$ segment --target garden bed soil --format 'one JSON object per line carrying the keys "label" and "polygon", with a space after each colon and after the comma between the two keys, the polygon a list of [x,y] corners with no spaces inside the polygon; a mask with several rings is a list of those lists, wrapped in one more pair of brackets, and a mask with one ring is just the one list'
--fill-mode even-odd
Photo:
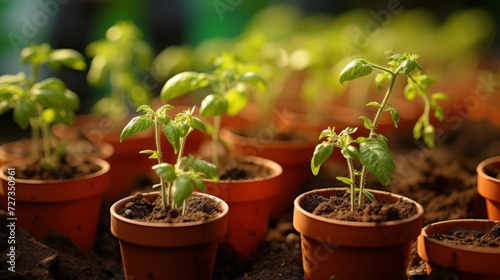
{"label": "garden bed soil", "polygon": [[[500,155],[500,127],[495,127],[485,123],[469,122],[464,118],[455,128],[444,133],[435,148],[429,149],[411,139],[387,135],[390,140],[389,145],[392,149],[397,168],[393,181],[388,187],[382,187],[370,179],[369,188],[390,191],[410,198],[420,203],[424,208],[424,225],[434,222],[450,219],[471,218],[487,218],[484,201],[476,192],[476,165],[481,161],[492,156]],[[109,209],[103,209],[101,222],[93,251],[87,254],[81,254],[64,236],[52,235],[40,243],[32,239],[18,227],[16,231],[16,273],[6,273],[8,246],[5,241],[0,244],[2,279],[123,279],[118,242],[109,232]],[[214,279],[303,279],[300,245],[300,237],[292,226],[292,212],[280,219],[271,222],[267,237],[256,254],[246,261],[231,258],[231,251],[220,250],[216,263]],[[344,187],[334,178],[339,174],[347,174],[344,166],[334,162],[326,162],[319,174],[304,185],[303,192],[314,188],[335,187]],[[427,279],[424,262],[418,257],[415,244],[410,256],[407,279]],[[1,224],[2,239],[9,235],[7,225]],[[7,221],[2,217],[2,223]]]}

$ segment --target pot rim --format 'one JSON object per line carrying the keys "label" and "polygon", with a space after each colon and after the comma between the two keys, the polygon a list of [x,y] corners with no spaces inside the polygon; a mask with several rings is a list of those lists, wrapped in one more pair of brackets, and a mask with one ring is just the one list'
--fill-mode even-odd
{"label": "pot rim", "polygon": [[404,199],[407,201],[415,204],[417,208],[417,214],[411,217],[404,219],[394,221],[374,222],[369,222],[347,221],[327,218],[315,215],[305,210],[300,206],[300,202],[302,198],[309,194],[316,192],[327,191],[335,191],[346,190],[349,188],[341,187],[336,187],[332,188],[315,189],[301,194],[294,200],[294,205],[296,209],[306,216],[328,223],[332,223],[333,220],[337,224],[347,226],[365,227],[384,226],[391,226],[413,221],[420,218],[424,211],[423,207],[415,201],[407,197],[393,193],[385,191],[369,189],[365,189],[372,193],[376,193]]}
{"label": "pot rim", "polygon": [[[500,221],[491,220],[487,219],[455,219],[453,220],[449,220],[437,222],[427,225],[421,229],[421,237],[425,239],[425,242],[430,242],[440,246],[440,247],[453,248],[459,251],[465,252],[480,253],[491,254],[500,256],[500,249],[492,247],[484,247],[465,245],[455,245],[430,237],[428,231],[430,229],[438,227],[444,227],[443,231],[452,228],[456,223],[456,227],[465,227],[473,223],[488,223],[495,224],[500,223]],[[465,226],[461,225],[465,224]]]}
{"label": "pot rim", "polygon": [[[218,220],[228,214],[229,208],[227,203],[221,199],[215,196],[208,194],[194,191],[192,195],[206,196],[214,200],[217,204],[221,206],[222,212],[207,220],[203,221],[188,222],[176,223],[158,223],[150,222],[138,221],[123,217],[119,215],[117,211],[119,206],[123,204],[124,205],[133,199],[134,195],[130,195],[115,202],[110,208],[110,214],[115,218],[123,222],[131,224],[135,224],[140,226],[156,228],[166,228],[173,227],[171,228],[187,227],[191,227],[199,225]],[[151,195],[152,196],[159,196],[161,192],[157,191],[152,192],[142,193],[145,196]]]}
{"label": "pot rim", "polygon": [[[65,184],[71,182],[100,176],[108,172],[111,167],[108,161],[95,157],[87,156],[83,158],[95,163],[101,167],[99,171],[83,176],[77,178],[65,179],[38,180],[30,179],[23,179],[15,178],[16,182],[33,185],[42,183],[49,184]],[[4,165],[0,167],[0,179],[8,181],[8,176],[4,173],[10,168],[17,168],[22,165],[32,162],[31,158],[27,159],[19,159]]]}
{"label": "pot rim", "polygon": [[500,163],[500,156],[494,156],[483,160],[477,165],[476,171],[478,175],[486,179],[498,183],[496,184],[500,184],[500,179],[495,178],[490,176],[484,172],[484,168],[489,165],[496,163]]}

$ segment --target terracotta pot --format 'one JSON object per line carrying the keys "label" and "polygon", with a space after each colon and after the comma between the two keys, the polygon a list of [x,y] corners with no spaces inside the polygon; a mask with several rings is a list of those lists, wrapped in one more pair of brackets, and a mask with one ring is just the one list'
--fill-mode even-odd
{"label": "terracotta pot", "polygon": [[485,173],[485,168],[489,167],[495,167],[500,171],[500,156],[496,156],[484,160],[479,163],[476,170],[477,172],[477,190],[480,195],[485,198],[488,218],[492,220],[500,220],[500,179],[492,177]]}
{"label": "terracotta pot", "polygon": [[278,194],[280,187],[280,182],[279,177],[282,172],[281,166],[277,163],[268,159],[250,156],[243,156],[242,159],[271,169],[272,173],[268,177],[255,179],[231,181],[229,180],[222,180],[217,183],[205,180],[206,189],[206,193],[216,196],[226,201],[230,208],[229,215],[229,222],[227,235],[221,241],[231,246],[243,259],[248,257],[257,250],[267,233],[272,206],[273,198]]}
{"label": "terracotta pot", "polygon": [[[41,180],[15,179],[15,184],[8,182],[12,182],[6,174],[7,170],[13,170],[31,161],[25,159],[13,162],[0,168],[0,178],[2,182],[2,187],[0,191],[0,197],[2,201],[7,201],[7,197],[15,194],[15,205],[8,205],[14,207],[17,226],[25,230],[38,239],[42,239],[52,231],[66,235],[83,251],[88,251],[92,248],[97,228],[103,193],[109,188],[109,163],[104,160],[96,158],[87,158],[101,167],[98,172],[75,179],[55,180]],[[15,189],[10,188],[13,184]]]}
{"label": "terracotta pot", "polygon": [[[304,184],[311,175],[310,166],[311,159],[316,145],[318,144],[317,135],[311,132],[305,131],[295,131],[293,135],[300,138],[288,140],[276,140],[271,138],[279,132],[266,127],[258,130],[252,129],[241,129],[231,128],[223,129],[221,133],[221,138],[230,144],[232,154],[251,155],[272,160],[281,165],[283,171],[280,177],[280,190],[273,200],[273,204],[271,212],[271,219],[277,219],[282,218],[285,214],[293,212],[293,201],[296,196],[300,194]],[[256,137],[244,136],[246,131],[253,133]]]}
{"label": "terracotta pot", "polygon": [[[227,232],[228,216],[228,205],[217,197],[209,196],[221,206],[223,212],[211,220],[204,222],[172,223],[151,223],[131,220],[123,217],[118,214],[125,204],[133,200],[132,196],[119,200],[110,207],[111,219],[111,233],[119,240],[123,265],[126,279],[170,279],[174,280],[195,279],[212,279],[218,242]],[[159,192],[143,194],[152,201],[158,196]],[[193,195],[208,196],[201,193],[196,193]]]}
{"label": "terracotta pot", "polygon": [[370,191],[377,199],[392,202],[402,199],[416,204],[418,213],[413,217],[403,220],[377,223],[373,222],[363,222],[343,221],[316,216],[304,210],[301,206],[304,197],[314,193],[327,197],[332,195],[346,192],[347,188],[330,188],[310,191],[297,197],[294,203],[294,211],[293,224],[295,228],[301,235],[303,264],[305,279],[332,279],[333,275],[341,279],[405,279],[412,244],[419,234],[423,223],[423,208],[417,203],[407,198],[387,192],[371,190]]}
{"label": "terracotta pot", "polygon": [[435,234],[448,232],[451,228],[465,228],[485,232],[493,227],[497,222],[489,220],[473,219],[461,219],[438,222],[428,225],[421,230],[421,234],[418,238],[418,254],[426,263],[427,275],[442,268],[455,274],[456,279],[473,280],[480,279],[484,280],[489,279],[500,279],[500,252],[499,248],[495,248],[477,247],[461,245],[452,245],[430,237]]}
{"label": "terracotta pot", "polygon": [[[110,174],[111,182],[110,188],[105,194],[104,199],[106,203],[110,204],[121,198],[129,195],[140,187],[140,182],[144,180],[156,180],[156,176],[151,168],[153,161],[143,154],[138,154],[141,150],[154,148],[155,143],[154,134],[152,130],[142,132],[128,138],[122,142],[119,141],[121,131],[132,117],[132,116],[120,123],[115,123],[108,119],[99,117],[94,115],[78,115],[75,122],[74,126],[55,126],[53,130],[56,135],[62,138],[71,139],[77,138],[82,134],[87,136],[92,142],[97,143],[107,142],[113,146],[115,152],[109,159],[111,166]],[[197,133],[192,133],[188,138],[185,153],[196,152],[204,138],[202,132]],[[165,162],[174,162],[176,157],[166,139],[162,136],[162,149]]]}
{"label": "terracotta pot", "polygon": [[[0,146],[0,166],[11,162],[17,160],[27,158],[31,155],[32,143],[32,139],[24,139],[6,143],[1,145]],[[68,146],[68,150],[76,156],[80,157],[85,157],[90,156],[108,160],[114,152],[113,146],[108,143],[104,142],[98,144],[94,147],[90,147],[88,143],[80,142],[71,142]]]}

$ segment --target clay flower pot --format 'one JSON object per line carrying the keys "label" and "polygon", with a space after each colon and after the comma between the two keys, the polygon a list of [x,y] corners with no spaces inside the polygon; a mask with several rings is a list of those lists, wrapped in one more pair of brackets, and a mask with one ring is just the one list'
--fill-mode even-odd
{"label": "clay flower pot", "polygon": [[417,214],[408,219],[378,223],[372,222],[363,222],[343,221],[316,216],[304,210],[301,206],[305,196],[315,193],[326,197],[336,194],[342,194],[346,192],[346,188],[329,188],[310,191],[297,197],[294,203],[294,211],[293,224],[295,228],[301,235],[304,275],[306,279],[330,279],[334,276],[340,279],[405,279],[407,267],[409,262],[409,255],[413,242],[419,235],[423,222],[423,208],[417,203],[407,198],[387,192],[370,190],[377,200],[392,202],[402,199],[414,203],[417,208]]}
{"label": "clay flower pot", "polygon": [[208,180],[204,180],[206,187],[206,193],[213,195],[222,199],[229,205],[229,221],[227,234],[221,241],[228,244],[244,259],[256,252],[267,233],[274,197],[278,194],[280,187],[280,182],[279,177],[282,172],[281,166],[277,163],[268,159],[250,156],[244,156],[243,159],[271,169],[272,173],[268,177],[244,180],[238,180],[234,181],[226,180],[221,180],[217,183]]}
{"label": "clay flower pot", "polygon": [[100,170],[92,174],[73,179],[55,180],[32,180],[15,178],[14,189],[10,188],[13,184],[6,173],[30,161],[25,159],[13,162],[0,168],[0,177],[2,184],[0,191],[0,199],[7,202],[7,197],[14,193],[15,201],[14,211],[17,225],[25,230],[38,239],[42,239],[52,231],[66,235],[83,251],[88,251],[92,249],[96,233],[103,194],[109,188],[109,163],[104,160],[96,158],[87,158],[92,162],[100,166]]}
{"label": "clay flower pot", "polygon": [[500,172],[500,156],[496,156],[484,160],[478,164],[477,169],[477,190],[480,195],[485,198],[486,203],[486,207],[489,219],[496,220],[500,220],[500,179],[495,178],[488,174],[488,169],[495,169]]}
{"label": "clay flower pot", "polygon": [[500,252],[499,248],[483,247],[477,247],[461,245],[452,245],[431,237],[432,235],[440,233],[447,233],[450,229],[457,228],[463,228],[485,232],[492,228],[495,224],[495,221],[476,219],[459,219],[439,222],[428,225],[421,230],[421,234],[418,238],[418,255],[426,262],[427,274],[431,274],[435,270],[443,268],[454,273],[457,279],[471,280],[480,279],[500,279]]}
{"label": "clay flower pot", "polygon": [[[273,200],[273,204],[271,214],[271,218],[278,219],[293,209],[293,202],[296,196],[300,194],[305,182],[312,175],[309,167],[314,149],[317,144],[317,135],[306,131],[298,131],[293,134],[296,138],[287,140],[281,139],[273,139],[279,132],[264,128],[257,130],[228,128],[221,131],[221,138],[228,143],[233,154],[247,155],[251,155],[272,160],[281,165],[283,171],[280,177],[280,190]],[[255,137],[249,136],[245,136],[246,132],[250,132],[256,135]]]}
{"label": "clay flower pot", "polygon": [[[212,279],[218,245],[218,241],[226,234],[228,221],[228,205],[219,198],[200,193],[195,193],[192,195],[208,196],[220,205],[223,212],[207,222],[167,223],[153,223],[136,221],[122,217],[118,213],[127,203],[133,200],[133,196],[122,199],[113,204],[110,209],[111,217],[111,233],[119,240],[123,265],[126,279],[170,279],[174,280],[193,279]],[[143,195],[152,201],[158,196],[160,192],[152,192]]]}

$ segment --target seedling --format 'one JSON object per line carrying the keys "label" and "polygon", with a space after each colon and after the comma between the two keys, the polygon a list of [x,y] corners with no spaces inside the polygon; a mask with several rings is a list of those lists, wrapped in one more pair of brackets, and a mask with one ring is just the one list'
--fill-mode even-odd
{"label": "seedling", "polygon": [[134,110],[142,104],[149,104],[152,98],[152,94],[149,87],[145,86],[144,77],[148,68],[151,64],[153,57],[153,51],[150,45],[146,41],[142,40],[142,31],[131,22],[127,21],[118,22],[107,30],[105,38],[93,42],[88,45],[86,49],[86,54],[92,58],[87,77],[89,84],[98,87],[108,86],[110,91],[109,95],[98,100],[94,105],[90,111],[95,114],[107,116],[114,120],[121,120],[129,113],[130,107]]}
{"label": "seedling", "polygon": [[258,68],[255,66],[246,65],[236,61],[234,57],[227,54],[224,54],[215,58],[213,62],[214,70],[210,73],[190,72],[192,71],[183,72],[176,75],[167,81],[161,91],[161,99],[166,102],[175,98],[202,88],[210,86],[213,92],[207,96],[201,101],[200,114],[204,117],[213,118],[212,139],[212,163],[218,166],[221,116],[226,112],[230,117],[238,114],[246,105],[250,97],[250,91],[249,86],[251,85],[263,92],[267,89],[266,81],[257,73]]}
{"label": "seedling", "polygon": [[[60,148],[54,153],[51,144],[52,136],[50,126],[54,124],[72,124],[76,110],[80,104],[78,95],[69,89],[63,81],[58,78],[52,77],[38,81],[40,67],[45,64],[54,70],[64,67],[80,71],[86,69],[86,64],[83,55],[72,49],[52,49],[49,44],[45,43],[40,45],[32,45],[23,49],[20,55],[21,62],[31,64],[31,75],[21,72],[15,75],[4,75],[0,77],[0,115],[13,108],[13,118],[22,130],[31,127],[32,146],[31,155],[35,160],[41,160],[44,169],[55,169],[58,162],[57,157],[66,154],[65,148]],[[42,143],[42,148],[40,148],[40,138]]]}
{"label": "seedling", "polygon": [[[160,183],[153,185],[153,188],[160,187],[162,203],[164,209],[168,206],[174,208],[183,203],[182,213],[184,214],[186,210],[186,201],[193,192],[195,187],[204,192],[205,190],[205,185],[201,178],[208,178],[214,182],[218,182],[218,173],[217,169],[214,165],[203,160],[192,156],[187,157],[183,156],[186,139],[191,132],[196,129],[205,132],[205,126],[201,120],[193,116],[194,108],[178,113],[173,120],[168,116],[168,111],[175,108],[170,105],[164,105],[155,111],[147,105],[142,105],[136,111],[143,114],[135,117],[123,128],[120,138],[120,142],[135,134],[154,127],[155,137],[155,150],[143,150],[139,152],[142,154],[148,154],[150,159],[157,159],[157,164],[153,165],[152,168],[160,178]],[[165,136],[171,145],[177,155],[177,159],[174,165],[164,162],[161,151],[161,133]]]}
{"label": "seedling", "polygon": [[[377,65],[362,59],[353,60],[341,71],[339,80],[341,84],[370,74],[374,69],[380,71],[375,80],[379,90],[384,82],[390,82],[381,103],[373,101],[366,104],[366,106],[376,106],[377,110],[373,120],[365,116],[360,116],[369,134],[365,137],[359,137],[355,139],[351,136],[359,129],[348,127],[339,133],[335,132],[335,127],[325,129],[320,133],[319,140],[327,138],[315,148],[311,162],[311,169],[313,174],[317,175],[321,166],[331,155],[335,147],[339,148],[347,163],[349,177],[337,176],[338,180],[350,186],[348,192],[350,196],[351,210],[355,209],[355,195],[358,194],[357,205],[361,206],[363,195],[372,201],[376,198],[365,189],[367,171],[371,172],[381,184],[387,186],[392,179],[395,168],[395,163],[388,147],[387,138],[377,132],[377,125],[382,113],[389,112],[396,128],[398,126],[399,116],[397,109],[388,102],[393,90],[396,78],[401,75],[407,77],[407,83],[404,89],[405,98],[413,101],[417,95],[423,100],[425,105],[423,113],[416,123],[413,129],[413,139],[423,138],[424,143],[429,147],[433,147],[435,143],[434,138],[434,128],[430,121],[430,112],[434,110],[434,115],[438,120],[442,121],[444,117],[443,109],[437,104],[437,100],[447,100],[447,95],[440,93],[428,94],[428,86],[436,81],[429,75],[423,74],[420,66],[417,62],[418,56],[405,53],[392,55],[387,58],[388,63],[387,67]],[[359,161],[361,165],[361,171],[355,168],[354,161]]]}

